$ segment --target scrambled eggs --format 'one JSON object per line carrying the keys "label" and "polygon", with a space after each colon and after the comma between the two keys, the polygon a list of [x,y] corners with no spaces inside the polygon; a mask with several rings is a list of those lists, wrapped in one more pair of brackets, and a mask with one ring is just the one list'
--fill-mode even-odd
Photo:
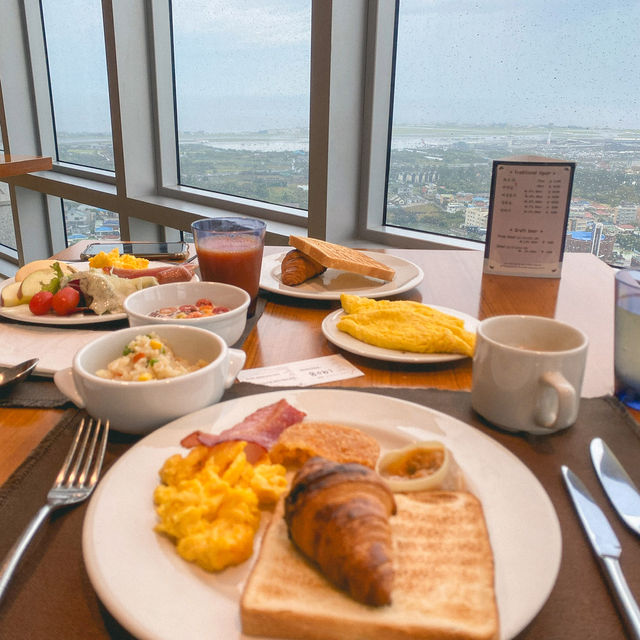
{"label": "scrambled eggs", "polygon": [[167,459],[160,472],[161,483],[154,492],[154,501],[160,521],[154,529],[174,540],[179,555],[186,560],[197,564],[208,571],[217,571],[242,562],[249,558],[253,551],[253,540],[260,521],[260,506],[274,504],[287,488],[285,468],[278,464],[272,464],[266,454],[254,465],[248,462],[244,451],[247,442],[225,442],[212,447],[196,446],[184,457],[178,454]]}
{"label": "scrambled eggs", "polygon": [[337,328],[366,343],[385,348],[420,353],[456,353],[472,357],[475,346],[475,334],[465,330],[463,320],[413,301],[401,301],[377,300],[346,294],[341,294],[341,304],[346,314],[337,321]]}
{"label": "scrambled eggs", "polygon": [[130,269],[146,269],[149,264],[149,260],[144,258],[138,258],[131,254],[124,254],[120,255],[118,248],[114,248],[108,253],[102,251],[89,259],[89,266],[92,268],[99,268],[110,267]]}

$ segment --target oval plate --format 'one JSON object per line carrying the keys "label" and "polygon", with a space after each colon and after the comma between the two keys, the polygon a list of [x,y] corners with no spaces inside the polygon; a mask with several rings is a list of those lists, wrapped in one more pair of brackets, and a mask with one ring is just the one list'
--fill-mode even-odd
{"label": "oval plate", "polygon": [[[4,307],[0,306],[0,316],[9,319],[25,323],[46,325],[65,326],[106,323],[126,319],[127,315],[124,311],[119,313],[97,315],[94,313],[76,313],[66,316],[58,316],[54,314],[50,314],[38,316],[30,312],[28,303],[10,307]],[[89,270],[88,262],[81,263],[71,263],[79,271]],[[149,268],[153,268],[163,266],[174,266],[168,263],[150,261]],[[0,291],[6,286],[16,281],[13,277],[4,281],[0,285]],[[199,280],[198,276],[194,274],[193,279]]]}
{"label": "oval plate", "polygon": [[289,250],[281,253],[265,256],[262,265],[260,287],[267,291],[298,298],[332,300],[339,300],[342,293],[352,294],[374,298],[378,298],[395,295],[409,290],[421,283],[425,275],[419,266],[407,260],[388,254],[364,251],[362,253],[382,263],[395,269],[395,278],[390,282],[385,282],[378,279],[335,269],[328,269],[323,273],[294,287],[285,285],[281,282],[280,276],[282,259]]}
{"label": "oval plate", "polygon": [[[445,353],[419,353],[389,349],[369,344],[355,338],[349,334],[338,329],[337,322],[345,315],[343,309],[338,309],[325,317],[322,323],[322,331],[325,337],[336,346],[356,355],[385,361],[409,363],[435,363],[459,360],[469,357],[461,354]],[[448,308],[434,305],[427,305],[433,308],[464,320],[464,328],[468,331],[475,333],[478,325],[479,321],[471,316]]]}

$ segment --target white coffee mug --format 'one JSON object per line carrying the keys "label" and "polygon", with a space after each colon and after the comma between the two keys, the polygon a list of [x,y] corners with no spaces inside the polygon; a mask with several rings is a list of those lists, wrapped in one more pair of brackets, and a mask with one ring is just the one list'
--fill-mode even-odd
{"label": "white coffee mug", "polygon": [[492,424],[510,431],[521,431],[537,434],[546,434],[570,427],[577,418],[588,345],[587,336],[575,327],[556,320],[537,316],[505,315],[484,319],[478,327],[472,374],[472,407]]}

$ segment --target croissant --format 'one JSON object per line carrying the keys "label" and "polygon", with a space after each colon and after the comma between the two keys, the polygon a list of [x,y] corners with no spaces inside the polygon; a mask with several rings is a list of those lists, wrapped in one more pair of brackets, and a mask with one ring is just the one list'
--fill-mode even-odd
{"label": "croissant", "polygon": [[285,519],[291,540],[306,557],[316,564],[325,577],[356,600],[365,604],[378,606],[390,604],[394,573],[392,561],[392,541],[389,517],[397,512],[393,495],[376,473],[369,468],[355,463],[338,464],[321,457],[313,457],[307,461],[294,478],[291,490],[285,500]]}
{"label": "croissant", "polygon": [[296,249],[288,252],[284,257],[281,264],[281,279],[283,283],[288,286],[295,286],[323,272],[327,269],[315,260]]}

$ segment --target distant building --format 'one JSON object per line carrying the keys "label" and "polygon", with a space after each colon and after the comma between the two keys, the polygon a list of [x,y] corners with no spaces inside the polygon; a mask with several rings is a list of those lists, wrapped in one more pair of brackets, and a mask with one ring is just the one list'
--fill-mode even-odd
{"label": "distant building", "polygon": [[572,231],[567,234],[565,244],[565,251],[575,253],[591,253],[606,261],[612,260],[615,241],[615,236],[611,235],[603,235],[603,224],[596,224],[594,231]]}
{"label": "distant building", "polygon": [[568,220],[567,229],[569,231],[587,231],[588,225],[592,223],[591,219],[581,215],[575,216],[571,215]]}
{"label": "distant building", "polygon": [[616,225],[634,225],[637,223],[638,213],[638,205],[636,204],[624,203],[615,208],[614,217],[614,221]]}
{"label": "distant building", "polygon": [[589,208],[591,204],[589,201],[579,200],[572,200],[570,206],[571,214],[579,214],[583,212]]}
{"label": "distant building", "polygon": [[567,234],[565,244],[566,251],[574,253],[590,253],[592,245],[592,233],[589,231],[572,231]]}
{"label": "distant building", "polygon": [[597,256],[599,255],[602,236],[603,230],[603,226],[601,223],[597,223],[594,227],[592,236],[592,240],[591,253]]}
{"label": "distant building", "polygon": [[486,229],[488,217],[488,208],[480,207],[469,207],[465,212],[465,220],[464,225],[467,227],[477,227]]}

